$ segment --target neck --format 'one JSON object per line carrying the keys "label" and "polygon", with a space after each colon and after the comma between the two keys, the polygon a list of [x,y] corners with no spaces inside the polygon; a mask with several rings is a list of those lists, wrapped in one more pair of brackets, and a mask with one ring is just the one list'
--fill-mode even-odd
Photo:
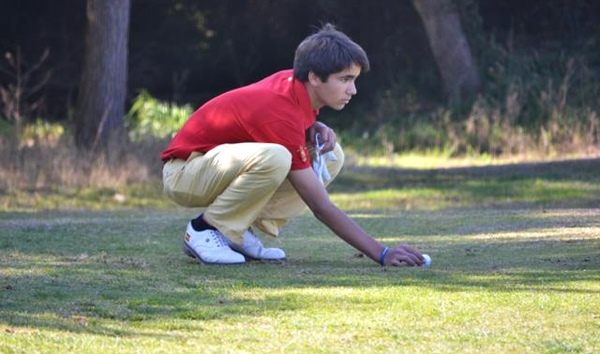
{"label": "neck", "polygon": [[311,104],[311,106],[313,110],[317,110],[322,109],[323,105],[317,97],[317,95],[314,89],[311,84],[308,81],[303,83],[308,93]]}

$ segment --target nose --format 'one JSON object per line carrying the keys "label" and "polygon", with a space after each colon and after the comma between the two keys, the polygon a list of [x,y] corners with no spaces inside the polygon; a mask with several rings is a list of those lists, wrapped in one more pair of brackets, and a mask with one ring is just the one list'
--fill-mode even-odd
{"label": "nose", "polygon": [[356,86],[354,82],[351,82],[348,87],[347,89],[347,93],[352,96],[357,94],[357,91]]}

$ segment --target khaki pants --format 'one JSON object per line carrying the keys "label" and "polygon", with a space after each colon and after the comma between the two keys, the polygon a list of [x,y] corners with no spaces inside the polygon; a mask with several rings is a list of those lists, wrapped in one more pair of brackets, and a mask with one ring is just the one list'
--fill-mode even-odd
{"label": "khaki pants", "polygon": [[[167,162],[163,168],[163,182],[165,194],[180,206],[206,208],[204,215],[205,220],[234,242],[242,243],[243,234],[251,225],[274,237],[278,236],[280,228],[304,209],[305,204],[287,179],[291,164],[291,153],[281,145],[265,143],[222,144],[205,154],[194,153],[186,160],[174,159]],[[338,144],[334,150],[337,161],[326,160],[326,165],[331,177],[327,184],[339,174],[344,162],[344,153]]]}

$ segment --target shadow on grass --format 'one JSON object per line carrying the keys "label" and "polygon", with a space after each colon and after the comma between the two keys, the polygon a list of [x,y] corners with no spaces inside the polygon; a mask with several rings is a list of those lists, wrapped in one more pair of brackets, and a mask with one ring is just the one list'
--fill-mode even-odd
{"label": "shadow on grass", "polygon": [[[386,181],[391,185],[402,187],[414,183],[436,183],[481,180],[489,181],[494,180],[511,180],[537,178],[553,180],[582,181],[600,181],[600,157],[590,159],[582,159],[533,163],[522,163],[498,165],[428,169],[385,168],[353,167],[347,169],[349,172],[365,176],[372,176],[375,180]],[[347,186],[359,191],[362,184],[358,183],[353,185],[351,177],[347,182]]]}
{"label": "shadow on grass", "polygon": [[[463,206],[514,206],[515,202],[523,205],[596,207],[600,205],[600,159],[582,159],[576,160],[477,167],[467,167],[436,169],[368,168],[352,167],[343,172],[331,187],[331,192],[353,194],[358,192],[375,191],[399,191],[399,194],[388,193],[388,201],[382,205],[389,208],[406,209],[414,208],[429,209]],[[348,207],[354,207],[351,202]]]}

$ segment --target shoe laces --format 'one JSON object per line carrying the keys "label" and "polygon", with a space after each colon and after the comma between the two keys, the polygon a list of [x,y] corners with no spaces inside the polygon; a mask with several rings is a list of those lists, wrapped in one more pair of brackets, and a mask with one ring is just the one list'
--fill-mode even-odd
{"label": "shoe laces", "polygon": [[218,248],[219,247],[229,247],[224,237],[219,231],[215,230],[210,230],[210,235],[215,242]]}

